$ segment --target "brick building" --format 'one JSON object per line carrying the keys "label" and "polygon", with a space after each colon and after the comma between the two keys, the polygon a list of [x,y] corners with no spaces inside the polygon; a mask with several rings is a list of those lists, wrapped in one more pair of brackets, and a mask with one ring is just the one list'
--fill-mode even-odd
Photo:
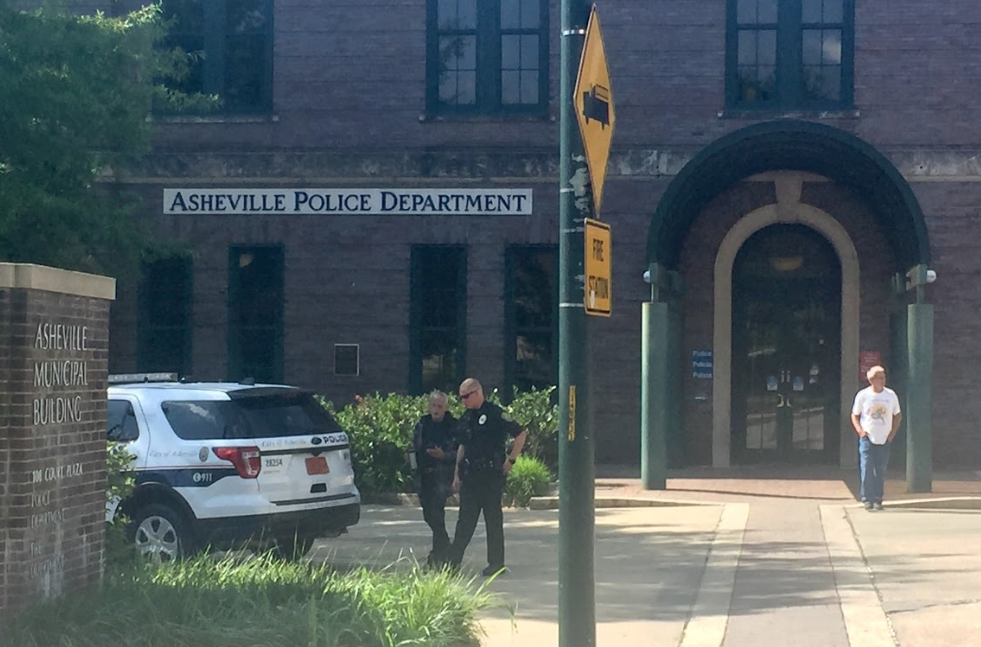
{"label": "brick building", "polygon": [[[905,345],[903,311],[912,294],[893,287],[929,268],[940,278],[920,293],[935,306],[934,458],[936,466],[976,466],[981,446],[974,421],[981,413],[971,366],[981,362],[979,306],[976,206],[981,200],[977,100],[981,94],[981,50],[972,35],[981,22],[981,5],[965,0],[940,4],[899,0],[608,0],[599,6],[618,116],[603,202],[603,220],[613,225],[613,316],[591,323],[597,461],[639,461],[641,307],[652,296],[643,271],[670,278],[657,298],[670,300],[683,320],[677,377],[681,425],[669,438],[673,463],[726,465],[759,461],[854,464],[847,410],[863,364],[880,361],[903,396]],[[147,217],[160,238],[186,245],[191,252],[149,264],[140,284],[122,282],[112,313],[112,371],[173,370],[199,377],[253,377],[311,386],[341,404],[362,392],[421,392],[475,374],[493,388],[555,383],[557,320],[559,3],[555,0],[164,0],[164,9],[177,20],[173,42],[205,53],[184,87],[222,94],[222,111],[196,117],[158,115],[154,153],[117,179],[145,196]]]}

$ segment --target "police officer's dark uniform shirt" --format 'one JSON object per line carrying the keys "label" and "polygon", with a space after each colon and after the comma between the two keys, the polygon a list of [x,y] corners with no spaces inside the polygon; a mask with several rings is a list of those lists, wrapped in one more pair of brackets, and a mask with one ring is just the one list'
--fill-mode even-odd
{"label": "police officer's dark uniform shirt", "polygon": [[469,472],[481,472],[485,471],[501,473],[501,469],[506,457],[506,444],[508,437],[514,438],[523,431],[518,424],[504,417],[504,411],[495,404],[485,401],[480,408],[466,411],[461,419],[463,432],[460,442],[465,448],[465,459]]}

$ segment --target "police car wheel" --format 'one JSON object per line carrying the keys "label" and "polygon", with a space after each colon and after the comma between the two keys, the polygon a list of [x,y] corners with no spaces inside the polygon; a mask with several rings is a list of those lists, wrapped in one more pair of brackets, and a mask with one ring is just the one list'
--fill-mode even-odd
{"label": "police car wheel", "polygon": [[189,525],[182,515],[167,506],[159,504],[151,504],[139,510],[134,519],[133,542],[140,557],[153,564],[162,564],[176,561],[193,553],[193,541]]}
{"label": "police car wheel", "polygon": [[316,537],[309,535],[294,536],[284,537],[277,539],[272,549],[275,556],[284,560],[294,561],[303,558],[309,551],[315,541]]}

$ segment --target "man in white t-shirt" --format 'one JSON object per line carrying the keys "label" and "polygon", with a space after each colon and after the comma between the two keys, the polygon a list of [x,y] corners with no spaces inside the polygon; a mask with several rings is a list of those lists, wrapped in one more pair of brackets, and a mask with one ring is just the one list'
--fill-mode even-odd
{"label": "man in white t-shirt", "polygon": [[853,426],[859,437],[861,484],[861,499],[867,510],[882,510],[883,490],[889,456],[889,446],[896,434],[901,422],[901,411],[898,397],[894,391],[885,387],[886,375],[883,366],[874,366],[867,371],[867,376],[870,386],[858,392],[854,401],[851,418]]}

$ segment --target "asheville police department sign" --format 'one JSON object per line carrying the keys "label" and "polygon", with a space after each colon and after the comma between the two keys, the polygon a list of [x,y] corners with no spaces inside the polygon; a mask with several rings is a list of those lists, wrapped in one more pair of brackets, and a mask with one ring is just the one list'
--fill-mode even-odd
{"label": "asheville police department sign", "polygon": [[341,215],[532,215],[532,189],[240,189],[201,189],[177,188],[163,190],[163,210],[165,214],[226,215],[287,215],[310,214]]}

